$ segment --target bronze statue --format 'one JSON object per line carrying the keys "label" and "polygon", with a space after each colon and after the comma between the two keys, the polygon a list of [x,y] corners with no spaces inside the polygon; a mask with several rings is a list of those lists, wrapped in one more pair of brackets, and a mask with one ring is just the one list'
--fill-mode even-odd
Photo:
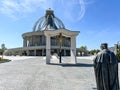
{"label": "bronze statue", "polygon": [[100,53],[98,53],[94,60],[94,68],[96,80],[97,88],[97,90],[119,90],[118,70],[118,61],[114,53],[109,50],[108,51],[107,43],[103,43],[102,45],[101,43],[101,49],[102,49]]}

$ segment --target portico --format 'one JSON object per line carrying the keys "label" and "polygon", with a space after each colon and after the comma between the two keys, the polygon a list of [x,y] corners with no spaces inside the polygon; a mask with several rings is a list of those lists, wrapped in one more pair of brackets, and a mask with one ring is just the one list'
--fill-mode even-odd
{"label": "portico", "polygon": [[[80,33],[77,31],[72,32],[74,31],[70,31],[63,29],[59,30],[56,30],[52,32],[50,31],[45,31],[46,41],[46,63],[49,64],[50,62],[51,50],[50,52],[51,48],[51,44],[50,41],[51,41],[50,37],[59,35],[61,32],[62,36],[63,36],[71,38],[70,39],[70,47],[68,48],[70,48],[71,62],[72,63],[76,63],[76,36]],[[64,49],[64,53],[65,55],[65,51]],[[61,49],[63,46],[62,44],[62,46]]]}

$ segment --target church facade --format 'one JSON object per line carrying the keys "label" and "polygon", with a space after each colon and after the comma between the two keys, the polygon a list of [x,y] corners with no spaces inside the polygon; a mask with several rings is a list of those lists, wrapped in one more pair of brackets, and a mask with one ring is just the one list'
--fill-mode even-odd
{"label": "church facade", "polygon": [[65,27],[61,20],[54,15],[54,11],[50,9],[48,10],[46,10],[46,12],[45,16],[42,17],[37,20],[33,28],[33,31],[22,34],[23,42],[23,47],[10,49],[6,50],[4,54],[7,55],[17,55],[34,56],[45,56],[55,54],[59,54],[60,51],[61,53],[61,55],[64,56],[75,56],[76,54],[76,37],[79,33],[79,31],[71,31],[65,28]]}

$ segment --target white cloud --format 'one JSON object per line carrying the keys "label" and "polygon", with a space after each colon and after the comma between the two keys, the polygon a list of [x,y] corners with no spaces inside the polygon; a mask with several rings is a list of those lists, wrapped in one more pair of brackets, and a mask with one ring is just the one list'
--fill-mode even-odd
{"label": "white cloud", "polygon": [[84,17],[86,9],[85,0],[57,0],[59,1],[53,0],[1,0],[0,3],[1,7],[0,8],[0,13],[2,13],[10,17],[15,18],[20,17],[18,16],[23,16],[29,13],[35,12],[38,9],[45,10],[49,8],[56,9],[56,7],[60,9],[58,10],[62,10],[64,16],[65,14],[66,18],[71,19],[73,22],[73,20],[77,20],[77,21],[82,19]]}
{"label": "white cloud", "polygon": [[47,8],[54,6],[52,4],[53,2],[53,0],[52,1],[52,2],[48,2],[47,0],[2,0],[1,2],[0,0],[0,5],[1,5],[0,9],[0,13],[2,13],[12,18],[17,18],[19,14],[19,16],[21,16],[25,15],[25,14],[34,12],[35,10],[39,8],[43,10],[49,9]]}
{"label": "white cloud", "polygon": [[66,18],[70,19],[72,21],[76,21],[77,19],[77,21],[82,19],[84,17],[86,9],[86,7],[85,2],[86,4],[85,0],[61,0],[61,2],[64,8],[65,12],[65,14]]}
{"label": "white cloud", "polygon": [[85,11],[86,9],[84,0],[79,0],[79,4],[80,8],[78,20],[81,20],[83,17],[85,13]]}
{"label": "white cloud", "polygon": [[1,0],[2,6],[0,9],[0,12],[9,16],[13,18],[14,17],[13,13],[14,15],[14,11],[18,11],[19,5],[18,7],[17,3],[11,2],[13,1],[4,0],[2,2]]}

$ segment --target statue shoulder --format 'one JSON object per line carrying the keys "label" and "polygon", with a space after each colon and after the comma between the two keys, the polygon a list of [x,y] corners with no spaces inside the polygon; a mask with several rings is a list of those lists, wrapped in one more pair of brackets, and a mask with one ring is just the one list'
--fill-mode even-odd
{"label": "statue shoulder", "polygon": [[97,59],[103,55],[103,52],[101,50],[95,57],[94,59]]}
{"label": "statue shoulder", "polygon": [[104,51],[100,51],[97,55],[97,56],[101,56],[99,55],[106,53]]}

